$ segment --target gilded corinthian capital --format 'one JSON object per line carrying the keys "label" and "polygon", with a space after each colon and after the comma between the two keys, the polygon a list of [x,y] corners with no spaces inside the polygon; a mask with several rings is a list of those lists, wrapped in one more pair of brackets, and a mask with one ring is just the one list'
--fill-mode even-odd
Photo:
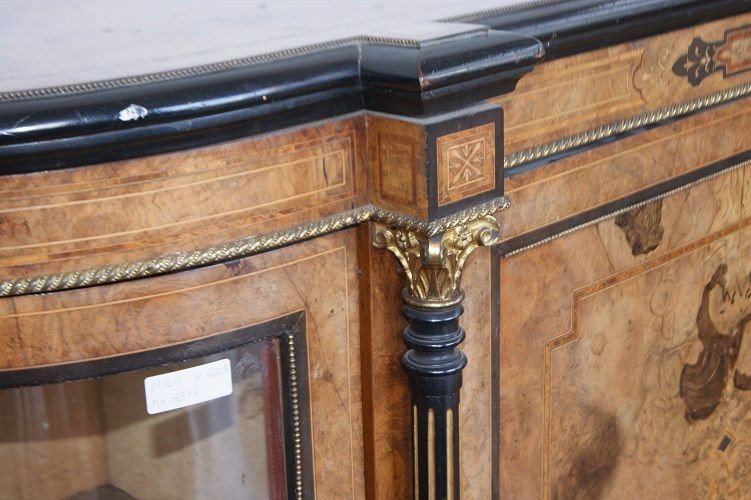
{"label": "gilded corinthian capital", "polygon": [[499,227],[493,216],[484,216],[470,222],[453,227],[440,234],[430,237],[411,230],[394,228],[376,222],[374,241],[376,247],[389,249],[397,258],[405,271],[408,281],[404,297],[407,302],[422,307],[444,307],[461,302],[463,295],[460,284],[461,274],[465,263],[470,254],[478,247],[491,245],[497,241],[499,236]]}

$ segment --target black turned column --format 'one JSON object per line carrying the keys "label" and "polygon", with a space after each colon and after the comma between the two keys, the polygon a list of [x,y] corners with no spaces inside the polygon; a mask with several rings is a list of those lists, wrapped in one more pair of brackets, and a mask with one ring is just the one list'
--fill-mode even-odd
{"label": "black turned column", "polygon": [[402,265],[409,283],[402,293],[405,304],[403,312],[409,323],[402,335],[409,350],[401,358],[408,376],[411,395],[414,469],[414,498],[418,500],[459,500],[461,488],[459,476],[459,406],[462,371],[468,360],[458,348],[466,334],[459,324],[464,296],[460,286],[462,269],[472,251],[480,246],[493,244],[498,238],[498,224],[492,216],[482,216],[473,220],[460,222],[426,234],[410,229],[392,227],[379,223],[375,224],[374,245],[391,251]]}
{"label": "black turned column", "polygon": [[410,323],[403,333],[404,341],[410,349],[403,355],[402,362],[407,372],[411,391],[412,406],[415,489],[415,499],[459,499],[459,428],[458,424],[460,389],[462,382],[461,370],[467,365],[466,356],[456,348],[465,338],[464,330],[459,326],[458,318],[464,312],[460,303],[449,307],[434,309],[426,309],[405,305],[403,311]]}

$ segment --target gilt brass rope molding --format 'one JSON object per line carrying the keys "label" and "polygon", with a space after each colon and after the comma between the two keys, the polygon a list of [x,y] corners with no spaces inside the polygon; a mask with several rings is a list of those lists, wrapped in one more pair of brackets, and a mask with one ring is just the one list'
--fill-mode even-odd
{"label": "gilt brass rope molding", "polygon": [[0,280],[0,297],[7,297],[66,290],[113,283],[154,276],[200,267],[256,254],[324,235],[370,221],[431,236],[442,233],[448,229],[470,222],[508,208],[511,204],[507,197],[502,196],[485,203],[465,209],[435,221],[428,221],[390,211],[372,205],[368,205],[330,216],[314,222],[298,225],[287,229],[256,236],[252,236],[225,244],[160,256],[149,259],[62,273]]}
{"label": "gilt brass rope molding", "polygon": [[746,167],[751,166],[751,160],[746,160],[716,172],[638,202],[607,213],[603,215],[553,234],[529,244],[507,252],[501,252],[501,256],[509,258],[544,245],[550,242],[578,231],[616,217],[621,214],[644,206],[654,202],[671,196],[717,178]]}
{"label": "gilt brass rope molding", "polygon": [[751,83],[746,83],[697,98],[661,108],[599,126],[592,129],[537,146],[521,150],[504,156],[504,169],[510,169],[534,161],[544,159],[557,154],[562,153],[647,126],[654,125],[666,120],[683,116],[715,106],[727,103],[735,99],[751,95]]}

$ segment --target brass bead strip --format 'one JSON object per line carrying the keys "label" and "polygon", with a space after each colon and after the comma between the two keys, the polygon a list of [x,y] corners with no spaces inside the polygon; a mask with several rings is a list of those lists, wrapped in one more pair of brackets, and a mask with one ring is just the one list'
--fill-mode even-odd
{"label": "brass bead strip", "polygon": [[502,7],[491,8],[471,13],[449,17],[442,19],[438,22],[476,23],[488,18],[502,15],[506,15],[522,11],[561,3],[564,0],[529,0]]}
{"label": "brass bead strip", "polygon": [[368,205],[321,219],[321,220],[258,236],[253,236],[221,245],[160,256],[149,259],[50,275],[0,280],[0,297],[15,296],[72,289],[119,282],[165,274],[194,268],[245,257],[328,234],[369,221],[375,221],[396,228],[402,228],[430,236],[509,207],[511,202],[505,197],[501,197],[431,222],[389,211],[372,205]]}
{"label": "brass bead strip", "polygon": [[0,102],[4,102],[75,95],[96,91],[116,89],[198,76],[229,70],[242,68],[264,63],[273,62],[323,51],[348,46],[357,46],[361,44],[371,44],[392,46],[406,48],[420,48],[420,42],[414,39],[379,36],[362,35],[308,45],[241,58],[232,59],[220,62],[172,70],[126,77],[72,84],[14,91],[0,92]]}
{"label": "brass bead strip", "polygon": [[717,172],[665,192],[655,196],[614,211],[549,236],[528,245],[500,254],[504,257],[511,257],[546,244],[554,240],[588,227],[595,225],[629,211],[643,206],[660,199],[663,199],[678,193],[732,172],[751,165],[751,160],[747,160]]}
{"label": "brass bead strip", "polygon": [[621,134],[626,133],[645,126],[654,125],[666,120],[682,116],[731,101],[738,98],[751,95],[751,83],[746,83],[701,97],[648,112],[600,126],[587,131],[576,134],[541,145],[526,149],[504,156],[504,169],[510,169],[534,161],[542,159]]}
{"label": "brass bead strip", "polygon": [[296,500],[303,500],[303,474],[302,451],[301,422],[296,364],[295,340],[292,335],[286,335],[288,351],[290,394],[290,404],[292,411],[292,428],[294,447],[293,451],[294,455],[295,471],[294,469],[295,485],[294,495]]}

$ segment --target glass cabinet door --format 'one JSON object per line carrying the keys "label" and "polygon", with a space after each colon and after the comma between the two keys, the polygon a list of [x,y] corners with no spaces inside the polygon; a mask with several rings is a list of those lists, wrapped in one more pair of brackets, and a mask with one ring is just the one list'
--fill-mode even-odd
{"label": "glass cabinet door", "polygon": [[293,498],[302,492],[302,435],[299,378],[306,375],[295,365],[295,344],[300,337],[283,327],[266,325],[260,330],[254,327],[185,345],[114,359],[20,373],[14,378],[2,374],[0,396],[0,498],[37,500],[182,499],[264,499]]}

